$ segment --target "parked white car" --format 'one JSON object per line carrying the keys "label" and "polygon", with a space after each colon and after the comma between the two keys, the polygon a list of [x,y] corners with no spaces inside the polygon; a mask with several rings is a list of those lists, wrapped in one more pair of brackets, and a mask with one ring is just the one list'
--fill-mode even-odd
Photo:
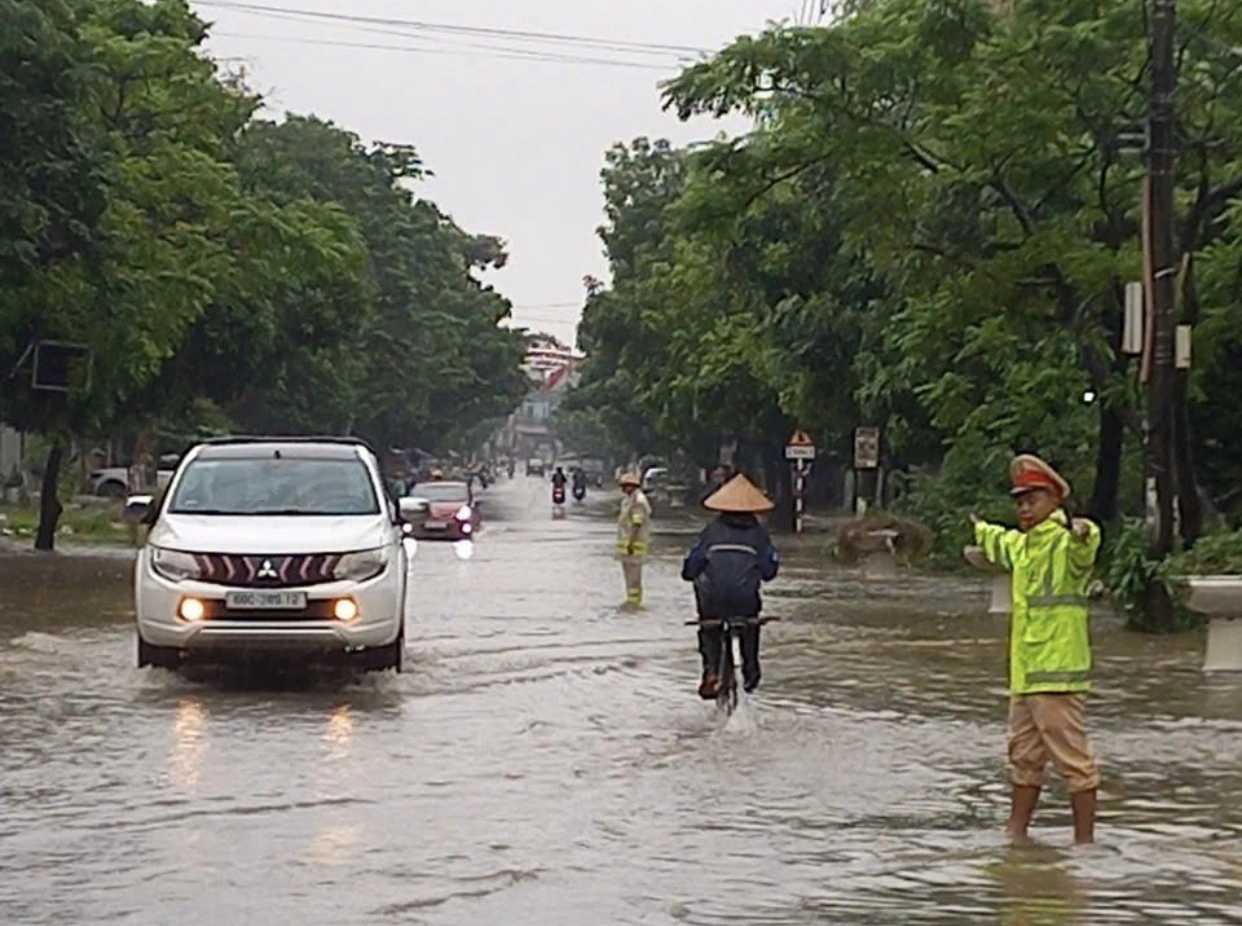
{"label": "parked white car", "polygon": [[343,663],[368,671],[401,669],[404,649],[404,613],[407,584],[407,528],[386,490],[376,455],[361,440],[300,438],[211,440],[190,450],[162,499],[131,499],[130,509],[151,527],[135,569],[138,666],[176,668],[188,660],[227,662],[255,657],[284,657],[294,661]]}
{"label": "parked white car", "polygon": [[[88,479],[90,493],[96,496],[115,499],[125,498],[129,494],[134,476],[129,467],[105,467],[91,472]],[[177,455],[169,455],[161,460],[157,470],[155,490],[159,492],[164,490],[170,483],[175,472],[177,461]]]}

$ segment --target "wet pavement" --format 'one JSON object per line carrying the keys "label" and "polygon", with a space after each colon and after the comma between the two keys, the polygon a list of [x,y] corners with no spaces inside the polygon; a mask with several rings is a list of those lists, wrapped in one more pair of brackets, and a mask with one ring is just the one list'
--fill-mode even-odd
{"label": "wet pavement", "polygon": [[1064,791],[1054,786],[1037,821],[1035,846],[1013,850],[1000,835],[1008,798],[1004,767],[1003,619],[988,618],[982,582],[911,575],[879,583],[827,564],[817,544],[786,551],[786,570],[768,595],[769,611],[784,619],[765,630],[764,687],[728,721],[694,696],[697,672],[688,589],[676,575],[688,525],[672,525],[648,570],[648,609],[636,615],[617,610],[624,593],[603,505],[552,521],[544,485],[520,478],[486,494],[487,526],[467,562],[448,545],[420,544],[414,564],[406,674],[346,683],[315,679],[276,691],[135,669],[127,554],[0,555],[0,924],[541,924],[979,924],[1242,923],[1242,682],[1199,674],[1202,641],[1135,638],[1105,614],[1096,621],[1098,688],[1089,705],[1091,730],[1105,773],[1098,846],[1072,850]]}

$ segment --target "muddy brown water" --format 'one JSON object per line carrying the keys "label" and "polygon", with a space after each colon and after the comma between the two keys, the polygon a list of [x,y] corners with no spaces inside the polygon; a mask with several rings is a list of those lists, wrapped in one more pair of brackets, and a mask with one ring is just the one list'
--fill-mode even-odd
{"label": "muddy brown water", "polygon": [[135,669],[128,554],[0,555],[0,924],[566,924],[1033,924],[1242,923],[1242,684],[1199,674],[1202,639],[1156,640],[1127,635],[1108,614],[1096,620],[1098,688],[1089,705],[1091,730],[1105,773],[1098,846],[1072,850],[1063,790],[1050,791],[1030,848],[1008,848],[1001,834],[1008,796],[1004,767],[1003,620],[988,617],[982,582],[911,575],[876,583],[825,563],[814,544],[786,550],[785,572],[768,594],[769,610],[784,619],[765,630],[764,687],[728,721],[693,696],[699,666],[688,627],[690,593],[676,575],[686,524],[673,525],[648,570],[648,609],[637,615],[617,611],[623,592],[603,501],[552,521],[544,486],[521,478],[488,491],[489,524],[466,562],[450,547],[421,543],[412,569],[407,674],[349,682],[312,678],[274,688]]}

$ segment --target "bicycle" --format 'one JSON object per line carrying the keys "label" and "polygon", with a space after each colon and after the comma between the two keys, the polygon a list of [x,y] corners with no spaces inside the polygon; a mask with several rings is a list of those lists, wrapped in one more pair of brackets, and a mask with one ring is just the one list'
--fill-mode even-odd
{"label": "bicycle", "polygon": [[738,690],[737,667],[742,664],[741,643],[741,631],[750,626],[762,626],[780,619],[776,617],[748,617],[687,621],[685,625],[703,628],[721,627],[725,630],[721,635],[721,651],[719,660],[720,684],[716,697],[717,706],[725,711],[726,715],[731,715],[736,708],[738,701]]}

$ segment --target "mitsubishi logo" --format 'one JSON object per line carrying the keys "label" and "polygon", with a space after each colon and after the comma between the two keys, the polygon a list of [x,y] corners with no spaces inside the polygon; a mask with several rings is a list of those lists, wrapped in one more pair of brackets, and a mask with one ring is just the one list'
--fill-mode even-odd
{"label": "mitsubishi logo", "polygon": [[262,563],[257,573],[257,578],[262,579],[274,579],[278,578],[278,573],[274,567],[271,559],[265,559]]}

